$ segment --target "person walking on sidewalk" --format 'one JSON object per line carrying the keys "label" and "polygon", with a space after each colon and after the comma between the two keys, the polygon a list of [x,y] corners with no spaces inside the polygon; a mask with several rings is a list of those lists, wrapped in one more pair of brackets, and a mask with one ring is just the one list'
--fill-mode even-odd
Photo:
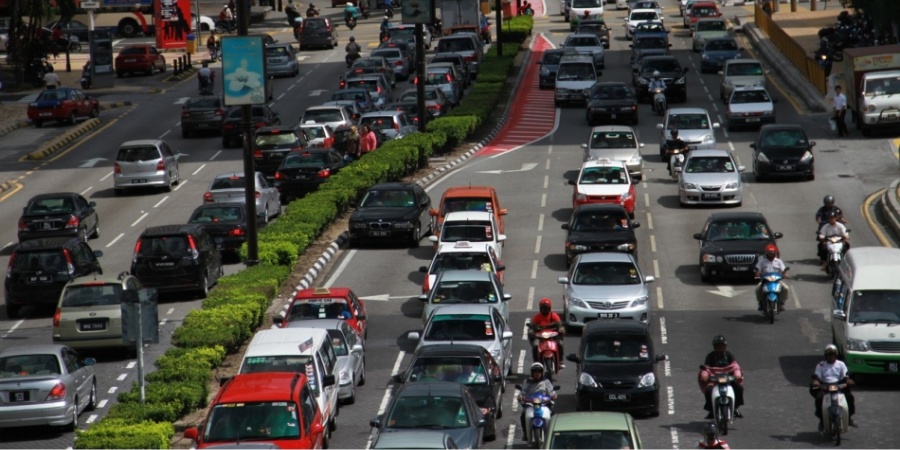
{"label": "person walking on sidewalk", "polygon": [[374,133],[368,125],[362,125],[360,132],[360,142],[359,146],[361,155],[369,153],[375,150],[377,146],[377,139]]}
{"label": "person walking on sidewalk", "polygon": [[849,132],[845,122],[845,117],[847,109],[847,97],[842,93],[842,89],[840,85],[836,85],[834,89],[835,90],[834,99],[834,115],[833,117],[836,123],[837,132],[840,137],[849,136]]}

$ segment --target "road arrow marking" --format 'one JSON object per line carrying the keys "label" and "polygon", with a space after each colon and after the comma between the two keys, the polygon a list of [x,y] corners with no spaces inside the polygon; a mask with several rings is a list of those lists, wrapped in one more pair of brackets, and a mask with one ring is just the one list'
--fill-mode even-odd
{"label": "road arrow marking", "polygon": [[511,173],[529,171],[533,169],[537,166],[537,163],[523,163],[520,169],[506,170],[499,170],[481,171],[477,173],[499,174],[504,173]]}
{"label": "road arrow marking", "polygon": [[78,167],[83,168],[88,168],[96,166],[100,161],[106,161],[106,158],[92,158],[87,160],[86,160]]}
{"label": "road arrow marking", "polygon": [[325,92],[325,90],[319,89],[315,90],[313,90],[309,92],[309,96],[318,96],[323,95],[321,94]]}
{"label": "road arrow marking", "polygon": [[742,294],[747,291],[742,291],[736,290],[731,286],[723,286],[717,285],[717,290],[713,291],[714,290],[707,290],[707,292],[718,295],[728,298],[732,298]]}
{"label": "road arrow marking", "polygon": [[417,295],[393,296],[388,295],[390,294],[382,294],[380,295],[375,295],[362,297],[358,297],[362,300],[369,301],[388,301],[391,299],[407,299],[413,297],[417,297]]}
{"label": "road arrow marking", "polygon": [[172,104],[179,105],[186,103],[192,97],[181,97]]}

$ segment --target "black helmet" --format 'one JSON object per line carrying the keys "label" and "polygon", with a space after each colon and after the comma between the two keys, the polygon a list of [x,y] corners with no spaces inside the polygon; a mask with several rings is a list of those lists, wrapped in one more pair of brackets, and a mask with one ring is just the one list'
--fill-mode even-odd
{"label": "black helmet", "polygon": [[708,422],[704,428],[704,436],[708,438],[710,435],[717,439],[718,436],[718,431],[717,427],[714,422]]}
{"label": "black helmet", "polygon": [[833,196],[831,195],[827,195],[823,198],[823,202],[824,206],[829,207],[834,206],[835,200]]}
{"label": "black helmet", "polygon": [[673,127],[670,132],[671,136],[674,138],[678,137],[678,129]]}
{"label": "black helmet", "polygon": [[350,36],[349,39],[350,42],[355,42],[355,38],[354,36]]}
{"label": "black helmet", "polygon": [[712,342],[714,347],[719,344],[722,344],[727,345],[727,341],[725,337],[722,335],[718,335],[714,337]]}

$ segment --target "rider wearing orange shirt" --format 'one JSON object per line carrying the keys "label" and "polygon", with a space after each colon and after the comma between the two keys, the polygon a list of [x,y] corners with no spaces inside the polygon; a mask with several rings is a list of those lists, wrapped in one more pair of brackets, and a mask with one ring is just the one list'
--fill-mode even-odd
{"label": "rider wearing orange shirt", "polygon": [[[534,362],[539,362],[538,346],[540,341],[535,335],[535,332],[545,329],[556,329],[559,333],[556,338],[557,343],[560,356],[565,355],[563,346],[564,330],[564,326],[559,315],[552,311],[552,301],[548,298],[542,298],[539,303],[540,312],[536,313],[531,319],[528,335],[529,340],[532,346],[532,354]],[[564,368],[565,364],[560,364],[560,368]]]}

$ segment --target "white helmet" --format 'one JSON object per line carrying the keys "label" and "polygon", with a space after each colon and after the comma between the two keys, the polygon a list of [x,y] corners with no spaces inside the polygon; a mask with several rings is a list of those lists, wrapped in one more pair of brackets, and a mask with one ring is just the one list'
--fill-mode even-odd
{"label": "white helmet", "polygon": [[653,78],[657,79],[660,78],[661,75],[659,71],[654,71],[652,75],[653,77]]}

